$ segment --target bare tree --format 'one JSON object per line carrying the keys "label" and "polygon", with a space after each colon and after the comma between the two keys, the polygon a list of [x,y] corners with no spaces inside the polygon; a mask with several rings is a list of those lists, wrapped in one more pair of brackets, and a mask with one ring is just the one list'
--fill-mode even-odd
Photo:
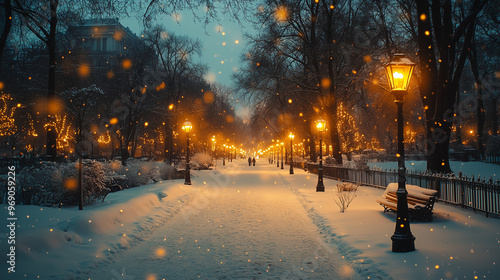
{"label": "bare tree", "polygon": [[457,21],[453,15],[454,7],[451,0],[441,1],[416,0],[416,15],[418,19],[418,31],[417,36],[420,73],[420,81],[419,86],[423,103],[426,109],[427,131],[427,169],[436,172],[450,173],[449,156],[449,148],[451,128],[453,121],[454,107],[458,85],[470,50],[476,27],[477,16],[487,4],[488,0],[475,0],[463,9],[466,13],[461,21]]}
{"label": "bare tree", "polygon": [[103,91],[94,85],[92,85],[87,88],[69,90],[62,93],[61,95],[65,103],[66,110],[69,114],[76,130],[76,138],[75,149],[79,159],[78,172],[78,192],[79,210],[83,210],[83,165],[84,139],[89,131],[90,125],[97,119],[97,115],[95,112],[96,105],[100,99],[99,95],[104,95]]}

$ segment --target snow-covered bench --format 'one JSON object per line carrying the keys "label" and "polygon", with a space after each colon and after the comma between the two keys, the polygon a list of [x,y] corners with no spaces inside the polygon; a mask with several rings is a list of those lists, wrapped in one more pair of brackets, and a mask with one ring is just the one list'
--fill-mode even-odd
{"label": "snow-covered bench", "polygon": [[[408,202],[409,218],[413,221],[432,221],[433,209],[437,194],[437,190],[428,189],[413,185],[405,185],[408,193],[407,198]],[[397,212],[397,195],[398,183],[390,183],[386,189],[382,196],[378,197],[376,201],[380,203],[384,208],[384,212],[391,211]]]}

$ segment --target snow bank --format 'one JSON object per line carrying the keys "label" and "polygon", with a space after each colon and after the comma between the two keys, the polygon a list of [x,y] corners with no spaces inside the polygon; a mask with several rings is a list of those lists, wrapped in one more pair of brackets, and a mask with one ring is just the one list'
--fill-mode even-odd
{"label": "snow bank", "polygon": [[357,271],[367,279],[405,279],[410,280],[433,279],[500,279],[500,221],[495,218],[487,218],[482,214],[437,202],[434,208],[434,221],[426,223],[410,223],[411,230],[416,239],[415,243],[416,251],[407,253],[393,253],[391,249],[392,243],[390,239],[394,232],[396,215],[392,213],[383,213],[383,208],[374,200],[385,191],[370,187],[359,187],[355,198],[345,213],[341,213],[334,202],[337,193],[336,186],[340,182],[328,179],[323,180],[326,188],[324,193],[317,193],[310,181],[317,176],[298,171],[293,179],[296,185],[293,189],[301,201],[309,216],[332,246],[336,246],[353,265]]}
{"label": "snow bank", "polygon": [[[94,263],[94,258],[102,258],[101,263],[105,264],[111,262],[114,255],[133,246],[145,238],[158,227],[180,211],[184,205],[196,193],[191,189],[185,187],[180,181],[170,181],[126,190],[110,194],[103,203],[87,207],[84,211],[79,211],[75,208],[55,208],[19,205],[16,209],[16,214],[18,218],[18,224],[16,240],[18,267],[22,267],[22,272],[28,280],[37,278],[46,279],[75,279],[76,275],[80,275],[86,266]],[[6,230],[2,228],[0,242],[2,246],[6,245]]]}

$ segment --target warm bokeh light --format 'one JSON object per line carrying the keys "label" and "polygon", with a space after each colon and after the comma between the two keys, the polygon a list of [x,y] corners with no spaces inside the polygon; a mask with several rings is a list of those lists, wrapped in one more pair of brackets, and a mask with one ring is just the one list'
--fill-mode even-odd
{"label": "warm bokeh light", "polygon": [[209,91],[205,92],[203,96],[203,100],[205,104],[212,104],[214,101],[214,96],[213,92]]}
{"label": "warm bokeh light", "polygon": [[77,179],[73,178],[69,178],[64,181],[64,188],[70,190],[76,189],[76,188],[78,184]]}
{"label": "warm bokeh light", "polygon": [[83,78],[88,77],[90,73],[90,68],[89,64],[83,63],[78,68],[78,75]]}
{"label": "warm bokeh light", "polygon": [[326,78],[323,78],[321,81],[321,87],[324,89],[328,89],[330,87],[331,83],[330,79]]}
{"label": "warm bokeh light", "polygon": [[122,68],[126,70],[129,70],[132,66],[132,60],[130,59],[124,59],[122,62]]}
{"label": "warm bokeh light", "polygon": [[278,22],[285,22],[288,20],[289,16],[289,12],[287,7],[283,5],[280,6],[279,6],[275,9],[274,14],[275,20]]}
{"label": "warm bokeh light", "polygon": [[155,255],[158,257],[162,258],[166,256],[167,254],[167,252],[165,248],[159,248],[155,250]]}
{"label": "warm bokeh light", "polygon": [[123,31],[119,30],[118,31],[117,29],[113,35],[113,39],[117,40],[115,41],[120,41],[122,40],[124,35]]}
{"label": "warm bokeh light", "polygon": [[110,119],[109,123],[112,125],[113,125],[117,124],[119,120],[117,119],[119,118],[113,117],[115,118]]}

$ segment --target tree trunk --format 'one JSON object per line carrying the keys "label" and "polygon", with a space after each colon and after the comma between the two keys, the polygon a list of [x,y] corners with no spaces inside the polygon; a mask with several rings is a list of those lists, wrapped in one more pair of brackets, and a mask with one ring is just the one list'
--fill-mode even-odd
{"label": "tree trunk", "polygon": [[11,0],[5,0],[4,2],[5,16],[4,28],[2,32],[2,34],[0,38],[0,66],[1,64],[3,51],[6,45],[8,36],[10,32],[12,24],[12,11]]}
{"label": "tree trunk", "polygon": [[58,1],[51,1],[50,8],[51,12],[49,37],[47,39],[47,45],[49,53],[49,71],[48,75],[47,112],[48,114],[47,119],[48,123],[47,128],[47,156],[55,161],[57,157],[57,134],[54,123],[57,112],[57,103],[55,91],[56,77],[56,29],[58,20],[57,15],[57,9]]}
{"label": "tree trunk", "polygon": [[315,162],[317,162],[317,154],[315,144],[315,136],[311,137],[309,143],[309,147],[310,161]]}
{"label": "tree trunk", "polygon": [[[83,162],[81,154],[79,158],[78,177],[78,196],[79,206],[79,210],[83,210]],[[79,144],[80,146],[82,145],[80,144]]]}
{"label": "tree trunk", "polygon": [[328,77],[329,81],[328,94],[328,102],[327,107],[329,114],[330,132],[330,136],[332,144],[332,155],[335,160],[337,164],[342,164],[341,146],[341,142],[338,129],[338,124],[337,99],[335,91],[335,75],[333,67],[333,50],[331,49],[333,45],[331,43],[333,40],[333,9],[328,10],[330,11],[326,11],[328,14],[327,25],[327,32],[326,36],[329,47],[330,45],[327,66],[328,64]]}
{"label": "tree trunk", "polygon": [[[445,173],[450,173],[449,158],[449,145],[456,93],[462,72],[471,46],[471,42],[474,34],[477,14],[484,6],[486,2],[475,0],[466,21],[461,22],[463,29],[454,29],[451,1],[434,1],[430,4],[428,0],[416,0],[418,18],[418,54],[420,62],[421,79],[419,83],[422,101],[424,105],[427,123],[427,169],[434,172]],[[456,36],[463,37],[463,45],[457,60],[456,43]],[[439,68],[437,64],[436,54],[439,54]]]}
{"label": "tree trunk", "polygon": [[456,133],[455,131],[457,144],[459,146],[463,145],[462,144],[462,136],[461,127],[460,100],[460,90],[457,90],[456,95],[456,108],[455,112],[456,116],[455,115],[456,123],[455,121]]}
{"label": "tree trunk", "polygon": [[431,135],[431,139],[427,142],[427,154],[428,158],[427,163],[427,169],[434,172],[443,173],[450,173],[452,172],[450,167],[448,158],[449,154],[449,136],[451,133],[451,127],[452,123],[448,122],[443,122],[440,126],[438,122],[438,124],[430,124],[428,121],[427,135]]}

